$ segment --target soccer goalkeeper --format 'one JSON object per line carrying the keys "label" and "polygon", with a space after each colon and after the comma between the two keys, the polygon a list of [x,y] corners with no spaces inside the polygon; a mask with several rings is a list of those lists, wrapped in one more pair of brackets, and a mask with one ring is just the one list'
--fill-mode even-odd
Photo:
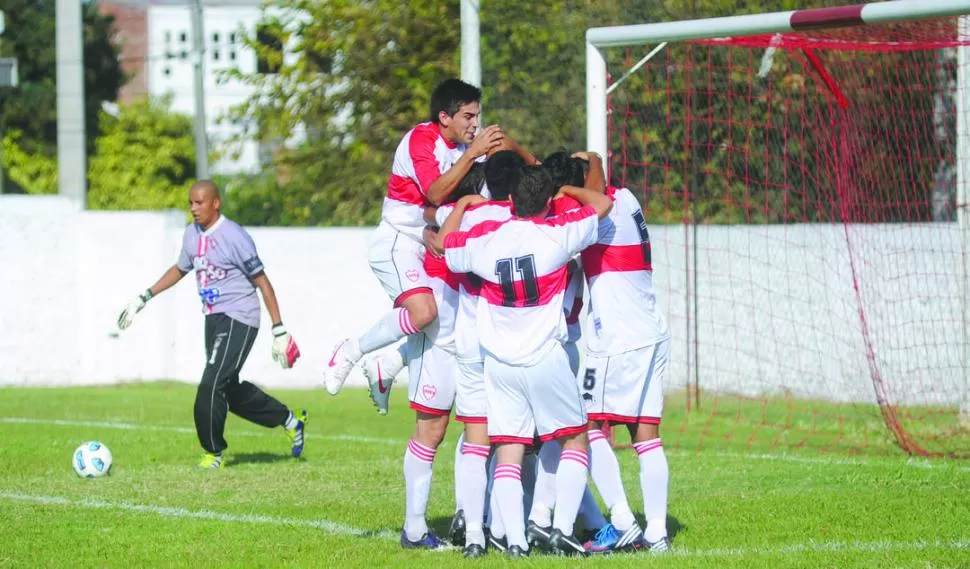
{"label": "soccer goalkeeper", "polygon": [[118,318],[118,328],[125,330],[150,299],[176,284],[194,268],[205,317],[205,345],[207,361],[195,399],[194,416],[199,441],[206,452],[198,466],[202,468],[222,468],[223,452],[228,446],[224,438],[224,429],[228,411],[257,424],[271,428],[283,426],[292,443],[292,456],[299,457],[304,449],[304,430],[307,419],[306,409],[294,412],[253,384],[240,380],[239,373],[257,336],[260,319],[260,303],[255,291],[259,289],[271,317],[273,339],[272,356],[284,369],[290,369],[300,355],[297,345],[283,326],[274,289],[265,273],[252,238],[243,228],[220,213],[221,202],[219,190],[213,182],[202,179],[189,188],[189,205],[195,222],[185,228],[178,262],[167,270],[154,285],[129,302]]}

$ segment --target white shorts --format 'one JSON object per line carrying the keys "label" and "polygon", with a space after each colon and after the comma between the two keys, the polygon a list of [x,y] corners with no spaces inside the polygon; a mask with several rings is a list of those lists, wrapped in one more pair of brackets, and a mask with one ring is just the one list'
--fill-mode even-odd
{"label": "white shorts", "polygon": [[511,366],[497,360],[486,353],[484,368],[487,379],[485,385],[488,404],[488,432],[492,443],[507,443],[532,444],[536,432],[542,442],[587,431],[587,416],[583,409],[578,388],[570,369],[567,354],[561,346],[557,346],[543,360],[532,366]]}
{"label": "white shorts", "polygon": [[455,356],[433,342],[422,332],[407,337],[409,358],[408,366],[409,376],[409,399],[411,408],[417,411],[433,415],[449,415],[455,401],[457,380],[459,373]]}
{"label": "white shorts", "polygon": [[456,397],[456,420],[467,423],[486,423],[488,407],[485,384],[484,362],[470,362],[458,361],[459,372]]}
{"label": "white shorts", "polygon": [[424,267],[425,247],[413,239],[382,222],[372,235],[368,253],[368,261],[371,268],[381,283],[385,291],[397,307],[410,295],[420,292],[431,292],[431,284]]}
{"label": "white shorts", "polygon": [[659,343],[613,356],[599,356],[587,354],[585,371],[577,380],[582,393],[584,406],[590,420],[634,424],[639,423],[660,424],[663,406],[663,384],[667,368],[669,339]]}

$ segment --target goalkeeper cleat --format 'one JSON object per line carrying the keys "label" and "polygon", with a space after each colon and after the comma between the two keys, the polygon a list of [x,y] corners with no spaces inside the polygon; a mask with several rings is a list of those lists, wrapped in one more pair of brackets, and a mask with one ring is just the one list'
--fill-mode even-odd
{"label": "goalkeeper cleat", "polygon": [[435,535],[433,531],[429,531],[422,536],[419,540],[413,541],[408,539],[406,531],[402,530],[400,540],[401,546],[406,549],[427,549],[431,550],[443,548],[447,545]]}
{"label": "goalkeeper cleat", "polygon": [[464,513],[463,509],[459,509],[454,516],[449,529],[449,539],[454,546],[464,546],[466,541],[466,527]]}
{"label": "goalkeeper cleat", "polygon": [[388,371],[383,365],[383,359],[379,357],[369,357],[364,359],[362,366],[362,370],[369,383],[369,393],[374,405],[380,415],[386,415],[388,412],[390,393],[394,380],[394,375],[388,373]]}
{"label": "goalkeeper cleat", "polygon": [[485,547],[481,545],[476,543],[466,545],[463,551],[463,556],[466,558],[478,558],[484,556],[486,552]]}
{"label": "goalkeeper cleat", "polygon": [[223,468],[223,457],[221,453],[216,454],[206,453],[203,456],[197,467],[204,469],[219,469]]}
{"label": "goalkeeper cleat", "polygon": [[304,449],[304,444],[305,426],[308,421],[308,414],[306,409],[301,409],[293,413],[293,417],[296,421],[296,425],[290,429],[285,429],[286,433],[290,439],[291,443],[291,452],[293,457],[297,458],[301,456]]}
{"label": "goalkeeper cleat", "polygon": [[550,553],[569,556],[574,555],[588,556],[588,552],[580,542],[572,535],[567,536],[557,529],[553,529],[548,542]]}
{"label": "goalkeeper cleat", "polygon": [[361,357],[357,342],[349,339],[345,339],[335,348],[324,372],[324,380],[326,389],[330,395],[337,395],[351,372],[354,366]]}

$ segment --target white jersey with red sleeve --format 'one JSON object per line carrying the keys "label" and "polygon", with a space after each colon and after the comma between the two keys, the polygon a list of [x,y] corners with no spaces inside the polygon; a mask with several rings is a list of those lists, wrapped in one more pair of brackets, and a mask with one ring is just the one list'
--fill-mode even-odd
{"label": "white jersey with red sleeve", "polygon": [[[458,360],[465,363],[474,363],[483,361],[477,322],[477,308],[481,285],[480,278],[474,275],[467,275],[459,282],[461,283],[458,294],[458,314],[455,327],[455,341]],[[489,201],[466,208],[459,227],[459,231],[468,231],[478,224],[488,221],[505,221],[512,218],[511,204],[507,202]],[[440,228],[453,210],[453,205],[439,207],[435,218]]]}
{"label": "white jersey with red sleeve", "polygon": [[466,150],[466,146],[453,143],[442,136],[439,125],[430,121],[417,125],[405,135],[396,150],[387,194],[382,207],[382,221],[400,232],[422,243],[422,232],[425,225],[423,218],[424,207],[431,205],[427,198],[427,191],[438,178],[455,164]]}
{"label": "white jersey with red sleeve", "polygon": [[514,218],[504,221],[489,221],[478,224],[468,231],[451,233],[445,239],[445,258],[450,269],[456,272],[473,272],[483,280],[477,310],[477,321],[482,349],[499,361],[512,365],[536,365],[555,347],[561,347],[567,336],[563,307],[563,299],[568,280],[567,263],[572,256],[596,242],[598,234],[598,221],[596,211],[590,207],[583,208],[550,219]]}
{"label": "white jersey with red sleeve", "polygon": [[639,202],[628,189],[609,187],[606,194],[615,202],[612,210],[599,224],[597,243],[582,252],[581,256],[583,268],[588,282],[590,303],[589,320],[593,333],[587,338],[587,350],[592,354],[609,356],[655,344],[670,337],[666,321],[657,308],[652,278],[651,249],[648,230]]}

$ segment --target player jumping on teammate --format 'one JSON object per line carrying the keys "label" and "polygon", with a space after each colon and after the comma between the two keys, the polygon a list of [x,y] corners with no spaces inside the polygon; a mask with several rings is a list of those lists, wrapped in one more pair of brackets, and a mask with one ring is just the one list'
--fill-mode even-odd
{"label": "player jumping on teammate", "polygon": [[393,302],[393,309],[357,339],[345,339],[335,347],[324,371],[325,386],[330,395],[336,395],[355,365],[363,355],[392,344],[405,336],[416,334],[434,321],[437,316],[437,307],[424,265],[423,231],[425,227],[424,207],[443,203],[454,191],[473,163],[483,158],[489,150],[501,143],[504,135],[498,125],[492,125],[479,132],[481,90],[457,79],[447,79],[437,86],[431,96],[429,121],[416,126],[405,135],[395,153],[387,195],[383,203],[381,221],[373,236],[368,256],[370,266]]}

